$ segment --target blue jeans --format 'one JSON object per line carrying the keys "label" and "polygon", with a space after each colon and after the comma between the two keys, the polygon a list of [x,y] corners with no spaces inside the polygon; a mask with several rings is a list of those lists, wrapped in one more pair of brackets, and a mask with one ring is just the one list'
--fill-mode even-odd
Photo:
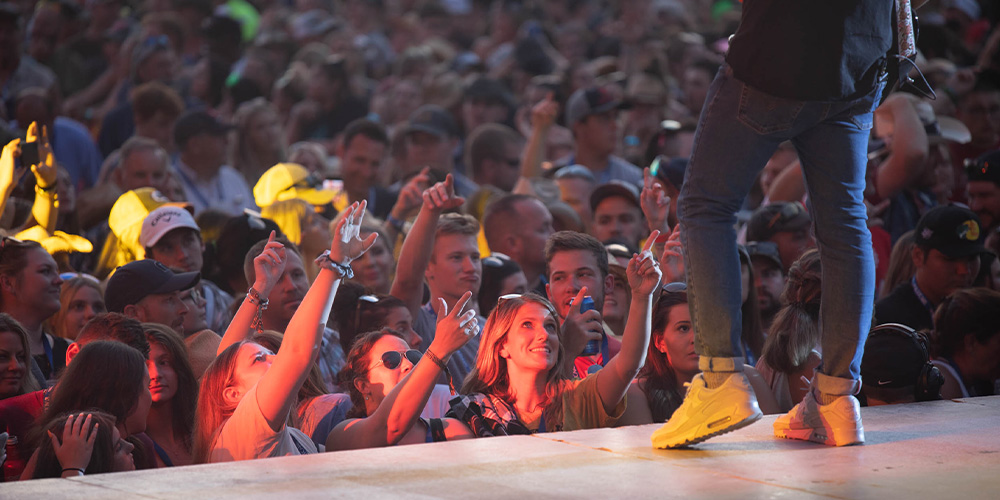
{"label": "blue jeans", "polygon": [[863,199],[867,145],[873,117],[884,83],[880,83],[870,95],[851,101],[829,102],[784,100],[756,90],[736,79],[728,65],[723,66],[710,87],[694,141],[693,150],[678,203],[679,218],[688,282],[689,303],[703,371],[741,371],[743,360],[741,345],[741,274],[735,233],[736,214],[761,169],[781,142],[791,140],[798,152],[807,186],[816,237],[822,265],[822,300],[819,325],[822,336],[823,363],[813,386],[827,394],[854,394],[859,386],[861,357],[872,315],[875,280],[872,246]]}

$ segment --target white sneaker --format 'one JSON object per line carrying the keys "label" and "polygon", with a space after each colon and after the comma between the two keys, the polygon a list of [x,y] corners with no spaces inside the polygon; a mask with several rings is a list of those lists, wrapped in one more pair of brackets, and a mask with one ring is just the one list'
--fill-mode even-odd
{"label": "white sneaker", "polygon": [[840,396],[833,402],[827,405],[818,405],[811,389],[799,404],[788,413],[778,418],[774,424],[774,435],[781,438],[805,440],[833,446],[843,446],[864,443],[864,432],[860,415],[860,405],[857,399],[851,395]]}
{"label": "white sneaker", "polygon": [[662,449],[682,447],[702,442],[708,439],[746,426],[760,419],[762,415],[752,388],[743,372],[733,372],[722,385],[715,389],[708,389],[701,373],[697,374],[688,386],[684,401],[667,422],[651,436],[653,447]]}

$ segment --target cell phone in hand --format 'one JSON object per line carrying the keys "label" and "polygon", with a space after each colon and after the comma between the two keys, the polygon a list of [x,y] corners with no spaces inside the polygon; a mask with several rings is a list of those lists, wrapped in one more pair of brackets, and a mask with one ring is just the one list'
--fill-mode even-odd
{"label": "cell phone in hand", "polygon": [[20,154],[21,164],[24,166],[37,165],[40,160],[39,156],[38,141],[31,141],[29,142],[25,142],[21,144],[21,150]]}
{"label": "cell phone in hand", "polygon": [[[591,356],[600,353],[601,342],[598,340],[589,340],[585,348],[579,356]],[[594,300],[591,296],[586,296],[582,299],[581,306],[581,313],[595,309],[596,307]]]}

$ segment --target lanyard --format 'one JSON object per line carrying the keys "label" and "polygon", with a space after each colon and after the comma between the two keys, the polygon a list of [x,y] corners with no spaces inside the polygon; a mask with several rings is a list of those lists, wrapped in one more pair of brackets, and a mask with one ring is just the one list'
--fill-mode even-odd
{"label": "lanyard", "polygon": [[914,292],[917,298],[924,306],[927,309],[933,319],[935,309],[934,307],[924,293],[920,290],[917,284],[915,277],[911,278],[911,285]]}
{"label": "lanyard", "polygon": [[[207,208],[211,207],[211,205],[204,195],[195,183],[183,172],[182,168],[179,167],[174,169],[179,175],[182,181],[197,197],[200,202]],[[219,202],[225,201],[223,199],[223,193],[218,188],[218,181],[217,179],[216,188]]]}

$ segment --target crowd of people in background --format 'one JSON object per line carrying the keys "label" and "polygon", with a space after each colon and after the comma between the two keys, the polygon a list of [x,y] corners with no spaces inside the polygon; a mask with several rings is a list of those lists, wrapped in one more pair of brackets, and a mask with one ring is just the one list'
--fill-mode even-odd
{"label": "crowd of people in background", "polygon": [[[3,480],[55,477],[493,436],[665,422],[682,403],[686,385],[699,373],[676,207],[706,95],[740,19],[740,3],[728,0],[46,0],[0,2],[0,234],[0,433],[7,432]],[[889,89],[873,115],[865,202],[875,258],[877,301],[861,367],[861,398],[868,406],[1000,394],[1000,5],[986,0],[931,0],[920,8],[915,78],[924,77],[937,98]],[[798,150],[786,142],[772,155],[739,214],[743,367],[764,414],[787,412],[802,400],[823,357],[819,331],[821,267]]]}

